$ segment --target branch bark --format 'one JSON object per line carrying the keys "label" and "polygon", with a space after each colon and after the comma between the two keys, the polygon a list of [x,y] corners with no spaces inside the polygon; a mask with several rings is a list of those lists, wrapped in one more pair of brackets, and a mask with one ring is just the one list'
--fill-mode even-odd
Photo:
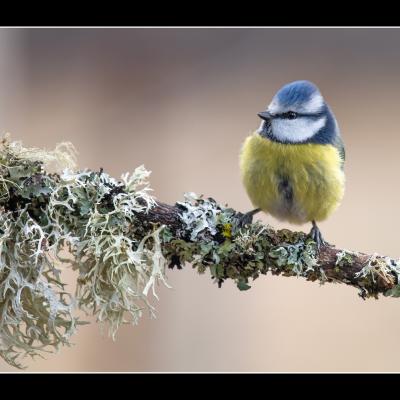
{"label": "branch bark", "polygon": [[[270,272],[274,275],[293,276],[301,276],[310,281],[318,280],[322,283],[328,282],[335,283],[342,283],[358,288],[361,298],[373,297],[377,298],[379,294],[399,296],[398,279],[398,261],[387,257],[374,254],[367,254],[337,248],[333,245],[329,244],[322,246],[319,251],[314,251],[315,267],[311,269],[300,271],[292,266],[277,263],[278,258],[271,255],[271,249],[286,249],[291,246],[301,245],[306,243],[308,236],[302,232],[294,232],[286,229],[276,230],[268,226],[264,226],[269,240],[263,250],[265,257],[263,261],[267,264],[258,272],[263,273]],[[170,229],[175,238],[191,242],[188,238],[190,234],[185,227],[180,216],[182,212],[181,202],[174,205],[159,202],[147,213],[141,213],[140,218],[144,223],[159,224],[164,225]],[[231,254],[225,261],[226,265],[231,258],[232,265],[239,267],[239,276],[245,266],[237,265],[237,254]],[[218,280],[220,284],[230,276],[225,275]],[[171,269],[176,265],[176,261],[179,257],[175,256],[175,263],[170,264]],[[249,230],[256,230],[255,224],[251,224]],[[233,218],[237,217],[240,213],[234,212]],[[205,239],[197,239],[200,244]],[[262,225],[258,221],[256,226]],[[238,238],[231,237],[233,241]],[[246,285],[244,289],[250,287]]]}

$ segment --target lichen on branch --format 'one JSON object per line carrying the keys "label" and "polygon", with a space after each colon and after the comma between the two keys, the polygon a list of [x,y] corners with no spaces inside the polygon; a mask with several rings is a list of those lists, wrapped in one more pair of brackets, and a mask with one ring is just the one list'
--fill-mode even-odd
{"label": "lichen on branch", "polygon": [[[6,361],[15,366],[20,366],[20,356],[35,356],[63,344],[69,344],[69,339],[81,322],[76,313],[77,307],[96,316],[98,320],[109,324],[109,331],[113,338],[120,324],[127,322],[137,323],[144,310],[154,314],[154,308],[147,299],[147,291],[155,285],[159,279],[165,282],[164,273],[165,260],[161,251],[160,232],[164,226],[155,226],[145,230],[135,216],[146,212],[156,204],[146,183],[149,172],[140,166],[131,174],[124,174],[118,181],[102,171],[74,171],[73,161],[75,153],[71,144],[58,145],[55,152],[24,148],[20,143],[4,139],[0,152],[0,353]],[[63,263],[77,271],[77,287],[75,295],[67,293],[58,267]],[[48,173],[45,168],[50,163],[64,169],[56,173]]]}
{"label": "lichen on branch", "polygon": [[[238,212],[213,200],[190,193],[186,194],[184,200],[173,205],[161,203],[151,196],[148,184],[149,172],[142,166],[116,180],[103,171],[76,170],[76,152],[70,143],[62,143],[52,151],[23,147],[20,142],[10,142],[6,136],[0,146],[0,355],[11,365],[21,367],[21,359],[28,355],[34,357],[68,344],[78,325],[85,323],[78,315],[80,309],[106,326],[113,339],[122,323],[137,324],[144,311],[155,317],[155,308],[149,298],[151,292],[158,299],[155,287],[160,281],[166,286],[166,267],[180,269],[188,262],[201,274],[208,272],[220,288],[227,279],[232,279],[240,290],[248,290],[252,281],[265,274],[302,277],[312,281],[344,283],[356,287],[363,298],[383,295],[400,296],[399,276],[400,262],[386,257],[358,253],[327,246],[318,251],[315,243],[305,233],[274,229],[257,221],[244,227],[239,223]],[[76,271],[76,292],[66,292],[61,271],[64,266]]]}

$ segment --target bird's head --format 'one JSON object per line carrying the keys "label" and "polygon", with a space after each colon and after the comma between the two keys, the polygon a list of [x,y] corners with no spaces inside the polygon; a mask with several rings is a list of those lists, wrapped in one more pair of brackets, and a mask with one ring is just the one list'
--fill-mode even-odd
{"label": "bird's head", "polygon": [[260,135],[282,143],[301,143],[313,141],[329,142],[334,135],[338,132],[338,127],[334,116],[325,101],[316,85],[308,81],[302,80],[292,82],[285,85],[276,93],[271,102],[265,111],[258,113],[258,116],[263,120],[258,131]]}

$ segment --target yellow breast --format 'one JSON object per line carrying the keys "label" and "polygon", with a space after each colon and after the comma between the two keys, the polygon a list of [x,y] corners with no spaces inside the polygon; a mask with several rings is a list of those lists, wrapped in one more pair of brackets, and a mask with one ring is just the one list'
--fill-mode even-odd
{"label": "yellow breast", "polygon": [[339,205],[344,193],[344,183],[345,179],[338,150],[334,146],[308,143],[304,144],[281,144],[262,137],[255,132],[245,140],[240,156],[240,166],[243,183],[254,206],[280,219],[299,224],[314,220],[319,221],[326,219]]}

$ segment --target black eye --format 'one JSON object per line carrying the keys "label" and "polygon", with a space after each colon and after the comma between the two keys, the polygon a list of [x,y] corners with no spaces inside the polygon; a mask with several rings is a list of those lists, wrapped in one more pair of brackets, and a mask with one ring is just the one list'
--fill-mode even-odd
{"label": "black eye", "polygon": [[290,111],[286,113],[285,116],[288,119],[296,119],[297,117],[297,113],[292,111]]}

